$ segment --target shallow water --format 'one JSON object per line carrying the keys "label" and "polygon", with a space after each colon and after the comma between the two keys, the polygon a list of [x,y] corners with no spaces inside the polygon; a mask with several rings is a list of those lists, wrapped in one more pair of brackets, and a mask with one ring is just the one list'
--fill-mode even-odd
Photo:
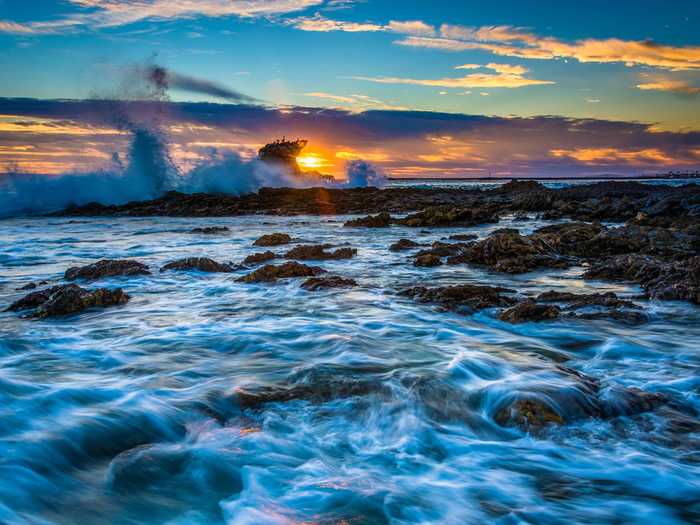
{"label": "shallow water", "polygon": [[[108,218],[84,219],[14,219],[0,222],[0,306],[23,295],[15,288],[36,280],[58,281],[67,267],[107,258],[136,258],[152,266],[153,276],[105,279],[86,286],[122,286],[133,298],[127,305],[58,319],[31,322],[13,313],[0,313],[0,523],[117,524],[464,523],[688,523],[700,521],[700,435],[666,410],[606,420],[585,418],[535,434],[498,426],[492,416],[501,402],[515,395],[572,387],[555,365],[560,363],[599,379],[605,393],[627,386],[666,394],[688,414],[700,409],[700,308],[683,303],[642,302],[652,320],[636,328],[609,321],[560,321],[512,326],[497,320],[492,310],[465,317],[396,296],[395,290],[414,284],[442,285],[469,282],[504,285],[523,292],[612,290],[627,298],[640,293],[636,286],[581,280],[582,268],[506,276],[464,266],[413,268],[407,254],[389,252],[386,247],[403,236],[427,243],[453,233],[487,234],[495,228],[514,226],[528,232],[543,222],[510,222],[469,229],[343,229],[344,217],[247,217],[222,219]],[[158,273],[163,262],[187,255],[237,262],[255,251],[253,239],[275,231],[287,232],[297,239],[338,245],[348,242],[360,251],[353,260],[320,262],[318,266],[360,282],[356,289],[306,292],[295,279],[272,285],[235,283],[236,274]],[[241,409],[236,392],[275,384],[361,384],[360,390],[319,400],[297,399]],[[192,227],[225,224],[232,233],[219,236],[187,234]]]}

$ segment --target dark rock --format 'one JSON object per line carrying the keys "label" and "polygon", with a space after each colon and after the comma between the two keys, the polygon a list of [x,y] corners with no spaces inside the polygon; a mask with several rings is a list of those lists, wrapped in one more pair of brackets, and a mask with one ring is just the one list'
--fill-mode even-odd
{"label": "dark rock", "polygon": [[648,321],[647,315],[641,312],[634,310],[623,310],[615,308],[603,311],[579,313],[571,315],[576,318],[590,320],[601,320],[610,319],[630,325],[634,326],[642,324]]}
{"label": "dark rock", "polygon": [[344,225],[346,227],[361,227],[378,228],[390,226],[393,220],[389,213],[385,212],[373,216],[371,215],[347,221]]}
{"label": "dark rock", "polygon": [[524,430],[536,430],[550,424],[563,425],[566,421],[555,410],[542,400],[535,398],[533,399],[518,399],[503,407],[495,413],[494,418],[495,422],[502,426],[517,426]]}
{"label": "dark rock", "polygon": [[357,250],[348,247],[340,248],[332,252],[326,251],[325,246],[323,245],[301,245],[292,249],[285,253],[284,257],[289,259],[304,260],[324,260],[347,259],[352,258],[357,252]]}
{"label": "dark rock", "polygon": [[302,283],[301,287],[307,290],[312,291],[328,288],[344,288],[357,286],[357,282],[355,280],[338,276],[328,276],[326,277],[313,277],[308,279]]}
{"label": "dark rock", "polygon": [[491,206],[462,207],[448,206],[434,206],[426,209],[420,212],[409,215],[402,219],[395,221],[399,224],[410,227],[458,227],[473,226],[486,223],[493,223],[498,222],[498,216],[495,207]]}
{"label": "dark rock", "polygon": [[291,238],[288,234],[284,233],[273,233],[264,235],[257,239],[253,244],[256,246],[262,246],[262,247],[283,245],[291,242]]}
{"label": "dark rock", "polygon": [[425,255],[433,255],[439,257],[445,257],[460,254],[467,245],[462,243],[445,243],[438,241],[434,241],[429,249],[419,251],[416,255],[417,257]]}
{"label": "dark rock", "polygon": [[101,278],[119,276],[150,275],[150,271],[146,265],[134,260],[111,260],[105,259],[86,266],[69,268],[65,273],[64,278],[69,281],[80,279],[83,280],[96,280]]}
{"label": "dark rock", "polygon": [[461,241],[470,241],[474,240],[478,238],[478,236],[474,234],[457,234],[453,235],[451,235],[447,238],[450,240]]}
{"label": "dark rock", "polygon": [[259,264],[276,258],[276,254],[271,251],[262,252],[253,254],[248,256],[244,259],[243,264],[250,265]]}
{"label": "dark rock", "polygon": [[420,286],[402,290],[399,295],[410,297],[420,302],[437,304],[447,309],[469,313],[491,307],[499,306],[503,307],[512,305],[516,302],[513,298],[502,294],[506,293],[511,294],[516,291],[505,288],[464,284],[453,286],[430,288]]}
{"label": "dark rock", "polygon": [[46,290],[34,292],[15,302],[7,309],[12,311],[36,308],[31,317],[44,318],[72,314],[93,307],[105,307],[125,304],[129,300],[129,296],[121,288],[111,289],[102,288],[91,290],[85,289],[73,284],[52,287]]}
{"label": "dark rock", "polygon": [[229,273],[233,271],[233,267],[227,264],[220,263],[209,258],[199,257],[193,257],[176,260],[168,263],[161,268],[161,272],[169,270],[187,271],[188,270],[196,270],[209,273]]}
{"label": "dark rock", "polygon": [[49,283],[46,281],[40,281],[38,282],[31,282],[23,286],[17,288],[16,290],[19,291],[24,291],[36,289],[39,286],[43,286]]}
{"label": "dark rock", "polygon": [[251,273],[237,279],[237,282],[275,282],[277,279],[299,277],[310,277],[325,272],[322,268],[310,266],[293,261],[289,261],[277,266],[273,265],[266,265],[258,269]]}
{"label": "dark rock", "polygon": [[552,302],[567,303],[567,309],[578,309],[590,306],[599,306],[611,308],[640,308],[634,302],[621,299],[613,292],[586,294],[580,294],[564,292],[559,292],[551,290],[537,296],[535,300],[538,302]]}
{"label": "dark rock", "polygon": [[414,266],[421,267],[433,267],[443,265],[442,261],[439,256],[428,253],[417,256],[414,262]]}
{"label": "dark rock", "polygon": [[230,232],[229,228],[225,226],[211,226],[209,227],[197,227],[192,229],[189,233],[196,234],[202,234],[209,235],[224,234]]}
{"label": "dark rock", "polygon": [[557,306],[551,305],[544,305],[538,304],[531,300],[525,300],[512,307],[505,310],[498,316],[500,320],[511,323],[533,322],[557,319],[560,314],[560,310]]}
{"label": "dark rock", "polygon": [[516,221],[520,222],[529,221],[530,219],[529,215],[527,213],[519,212],[514,215],[513,220]]}
{"label": "dark rock", "polygon": [[404,238],[400,239],[389,247],[389,250],[393,252],[402,251],[421,246],[420,244],[409,239]]}

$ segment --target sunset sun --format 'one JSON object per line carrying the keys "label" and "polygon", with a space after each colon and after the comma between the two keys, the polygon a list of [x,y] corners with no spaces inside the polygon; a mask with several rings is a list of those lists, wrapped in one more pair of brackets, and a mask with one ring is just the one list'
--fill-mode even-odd
{"label": "sunset sun", "polygon": [[297,162],[302,169],[309,170],[317,170],[323,167],[328,165],[326,159],[320,155],[315,153],[310,153],[305,155],[297,157]]}

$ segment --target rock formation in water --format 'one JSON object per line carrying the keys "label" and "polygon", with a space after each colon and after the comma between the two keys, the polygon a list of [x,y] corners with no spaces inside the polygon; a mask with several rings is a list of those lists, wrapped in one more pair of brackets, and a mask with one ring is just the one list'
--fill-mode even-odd
{"label": "rock formation in water", "polygon": [[277,140],[271,143],[267,144],[258,151],[258,158],[262,161],[269,164],[281,167],[294,175],[301,175],[302,171],[297,162],[297,158],[303,149],[307,145],[308,141],[299,139],[292,141],[287,140],[283,137],[281,140]]}

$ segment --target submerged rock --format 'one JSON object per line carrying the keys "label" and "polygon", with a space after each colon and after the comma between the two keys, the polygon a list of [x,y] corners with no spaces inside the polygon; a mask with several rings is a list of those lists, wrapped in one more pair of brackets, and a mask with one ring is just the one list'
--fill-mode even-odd
{"label": "submerged rock", "polygon": [[260,252],[248,256],[244,259],[243,264],[248,265],[253,265],[262,263],[276,258],[278,256],[274,252],[270,251]]}
{"label": "submerged rock", "polygon": [[478,238],[478,236],[474,234],[456,234],[448,236],[448,240],[463,241],[470,241],[474,240]]}
{"label": "submerged rock", "polygon": [[321,267],[309,266],[293,261],[289,261],[279,265],[266,265],[258,269],[251,273],[237,279],[237,282],[244,282],[248,283],[255,282],[275,282],[277,279],[299,277],[310,277],[325,272]]}
{"label": "submerged rock", "polygon": [[389,250],[393,252],[402,251],[421,246],[420,244],[407,238],[403,238],[390,245]]}
{"label": "submerged rock", "polygon": [[565,422],[564,418],[556,412],[546,403],[539,399],[535,398],[533,399],[518,399],[511,403],[501,408],[494,416],[494,421],[501,426],[516,426],[524,430],[538,429],[550,424],[563,425]]}
{"label": "submerged rock", "polygon": [[357,282],[353,279],[340,277],[341,276],[329,276],[325,277],[313,277],[303,282],[301,286],[303,288],[310,291],[315,291],[328,288],[344,288],[357,286]]}
{"label": "submerged rock", "polygon": [[48,289],[32,293],[10,305],[8,310],[15,311],[36,308],[30,316],[38,318],[44,318],[77,313],[91,307],[104,307],[120,305],[127,303],[130,297],[120,288],[113,289],[101,288],[90,290],[82,288],[74,284],[70,284],[52,287]]}
{"label": "submerged rock", "polygon": [[326,245],[301,245],[292,249],[285,253],[284,257],[289,259],[304,260],[322,260],[345,259],[351,258],[357,253],[356,249],[344,247],[331,252],[326,251]]}
{"label": "submerged rock", "polygon": [[225,226],[211,226],[209,227],[198,227],[191,229],[189,233],[196,234],[212,235],[230,233],[230,229]]}
{"label": "submerged rock", "polygon": [[168,263],[161,268],[161,272],[171,270],[183,271],[192,270],[196,270],[209,273],[229,273],[233,271],[233,267],[227,264],[220,263],[209,258],[199,257],[193,257],[176,260]]}
{"label": "submerged rock", "polygon": [[151,273],[147,266],[135,260],[114,260],[104,259],[95,263],[81,267],[71,267],[65,273],[64,278],[69,281],[80,279],[83,280],[96,280],[101,278],[117,276],[150,275]]}
{"label": "submerged rock", "polygon": [[530,300],[525,300],[512,307],[505,310],[499,315],[499,319],[511,323],[518,323],[536,321],[552,320],[558,318],[560,314],[560,310],[557,306],[551,305],[542,305]]}
{"label": "submerged rock", "polygon": [[433,267],[443,265],[442,261],[439,256],[429,253],[426,254],[418,255],[414,261],[414,266],[421,267]]}
{"label": "submerged rock", "polygon": [[344,225],[346,227],[365,227],[374,228],[389,227],[393,220],[389,213],[385,212],[375,215],[371,215],[347,221]]}
{"label": "submerged rock", "polygon": [[262,246],[262,247],[283,245],[291,242],[291,238],[288,234],[284,233],[273,233],[264,235],[257,239],[253,244],[256,246]]}
{"label": "submerged rock", "polygon": [[630,308],[639,308],[639,306],[630,301],[621,299],[613,292],[586,294],[580,294],[550,290],[551,291],[544,292],[537,296],[535,300],[539,302],[552,302],[567,303],[567,309],[578,309],[591,306],[598,306],[612,308],[617,308],[621,307]]}
{"label": "submerged rock", "polygon": [[513,305],[517,300],[504,294],[511,294],[516,292],[506,288],[465,284],[452,286],[431,288],[419,286],[400,291],[399,295],[410,297],[420,302],[437,304],[449,310],[472,312],[496,306],[504,307]]}

